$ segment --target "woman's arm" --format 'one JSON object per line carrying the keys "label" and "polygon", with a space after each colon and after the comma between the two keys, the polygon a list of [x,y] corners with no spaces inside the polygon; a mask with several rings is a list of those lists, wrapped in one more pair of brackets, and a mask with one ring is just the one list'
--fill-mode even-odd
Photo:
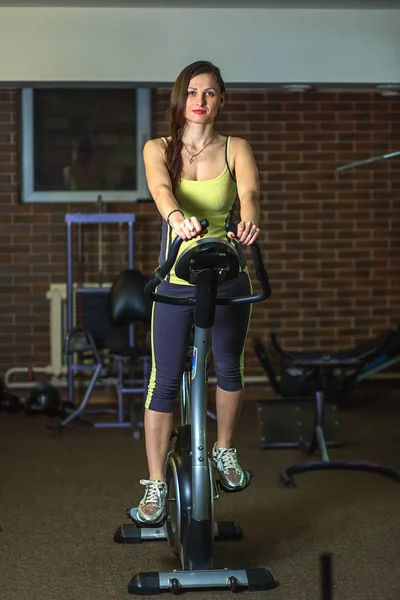
{"label": "woman's arm", "polygon": [[165,145],[161,139],[154,139],[147,142],[144,147],[143,152],[147,183],[151,195],[161,216],[168,221],[170,225],[183,240],[195,238],[202,231],[202,227],[196,218],[185,219],[183,214],[173,193],[171,181],[165,159]]}
{"label": "woman's arm", "polygon": [[[161,139],[154,139],[148,141],[145,145],[143,151],[143,155],[145,167],[147,183],[151,195],[156,204],[158,210],[163,218],[167,219],[168,215],[174,210],[180,210],[179,206],[173,194],[171,181],[164,157],[165,151],[165,145]],[[175,212],[173,218],[171,215],[171,225],[176,219],[174,218],[180,214]]]}
{"label": "woman's arm", "polygon": [[235,138],[234,142],[236,149],[234,167],[240,204],[240,216],[241,220],[238,225],[236,238],[239,242],[248,245],[252,245],[259,235],[260,208],[259,199],[259,180],[257,168],[252,150],[248,142],[245,139]]}

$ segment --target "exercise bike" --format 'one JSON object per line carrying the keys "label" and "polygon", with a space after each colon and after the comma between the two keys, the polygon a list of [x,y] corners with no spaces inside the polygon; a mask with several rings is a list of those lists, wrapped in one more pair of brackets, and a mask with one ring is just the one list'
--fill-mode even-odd
{"label": "exercise bike", "polygon": [[[206,238],[195,241],[181,255],[175,265],[175,271],[178,277],[195,286],[194,298],[176,298],[154,292],[161,280],[165,278],[175,263],[182,240],[178,236],[171,246],[166,262],[155,271],[155,275],[146,286],[145,293],[151,294],[154,301],[177,305],[194,305],[194,321],[193,358],[189,393],[187,372],[184,376],[181,393],[181,412],[182,422],[177,431],[174,448],[168,455],[166,469],[166,480],[168,485],[167,514],[165,522],[149,528],[137,521],[137,508],[128,509],[127,514],[132,523],[119,526],[113,540],[119,543],[137,543],[145,539],[167,539],[174,553],[179,557],[182,569],[169,572],[142,572],[135,575],[128,585],[128,592],[135,595],[151,595],[166,591],[178,593],[184,589],[205,589],[226,588],[235,592],[244,589],[256,591],[273,589],[278,585],[271,573],[265,568],[239,569],[215,569],[213,553],[214,539],[237,539],[242,537],[242,531],[236,522],[214,522],[214,500],[219,497],[219,489],[228,492],[219,480],[214,479],[212,466],[207,449],[207,365],[216,305],[261,302],[270,295],[270,287],[259,248],[256,244],[251,246],[256,275],[261,287],[260,293],[241,297],[229,298],[217,298],[218,284],[238,277],[240,270],[239,254],[235,247],[227,241],[216,238]],[[246,470],[246,486],[250,483],[252,473]],[[204,228],[209,224],[205,220],[200,222]]]}

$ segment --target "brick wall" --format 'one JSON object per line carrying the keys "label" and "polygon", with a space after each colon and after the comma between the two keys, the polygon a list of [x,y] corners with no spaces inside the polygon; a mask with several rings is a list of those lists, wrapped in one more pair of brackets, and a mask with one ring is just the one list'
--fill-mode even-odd
{"label": "brick wall", "polygon": [[[399,321],[400,289],[399,267],[400,229],[400,158],[338,174],[335,169],[338,165],[362,158],[400,149],[400,100],[369,93],[322,92],[304,94],[276,93],[257,90],[236,90],[229,93],[229,101],[220,119],[219,131],[245,137],[251,142],[260,172],[263,235],[261,245],[272,283],[274,293],[268,302],[255,307],[249,341],[256,334],[266,338],[270,330],[276,330],[288,348],[322,348],[329,350],[343,348],[370,337]],[[50,283],[65,281],[65,239],[64,212],[94,210],[93,206],[22,205],[18,203],[18,91],[2,89],[0,95],[0,374],[13,366],[44,365],[49,363],[49,307],[45,295]],[[137,215],[136,238],[136,265],[150,273],[157,262],[160,220],[152,204],[114,206],[108,210],[134,210]],[[114,277],[119,268],[117,238],[112,232],[105,232],[106,254],[105,279]],[[165,134],[164,118],[168,100],[168,90],[154,92],[154,134]],[[262,372],[249,344],[247,355],[247,374],[257,375]],[[88,231],[86,243],[95,256],[96,236]],[[88,253],[87,278],[95,276],[96,266]]]}

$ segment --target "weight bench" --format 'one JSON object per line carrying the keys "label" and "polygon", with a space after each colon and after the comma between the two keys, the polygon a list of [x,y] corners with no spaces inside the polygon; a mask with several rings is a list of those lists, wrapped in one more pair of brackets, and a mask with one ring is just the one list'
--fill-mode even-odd
{"label": "weight bench", "polygon": [[[357,383],[368,378],[372,375],[396,365],[400,360],[400,324],[382,332],[376,336],[342,352],[338,353],[339,356],[354,357],[366,356],[359,368],[351,369],[347,366],[343,371],[340,366],[331,370],[326,379],[326,399],[330,399],[343,405],[350,400],[350,396]],[[294,366],[292,361],[281,356],[281,362],[278,375],[271,360],[265,344],[258,338],[253,340],[255,352],[268,377],[270,383],[277,397],[287,398],[292,397],[313,397],[315,392],[313,379],[298,366]],[[301,357],[305,354],[301,352],[292,352],[291,356]]]}
{"label": "weight bench", "polygon": [[[145,403],[151,366],[151,351],[149,347],[134,344],[131,328],[133,324],[140,322],[150,325],[152,302],[142,293],[148,280],[144,274],[135,269],[125,269],[118,276],[110,288],[90,289],[82,293],[82,314],[87,317],[82,326],[71,328],[67,333],[65,344],[65,352],[68,357],[78,356],[77,362],[69,361],[70,374],[82,372],[90,377],[82,400],[78,406],[73,405],[65,406],[58,429],[62,430],[73,420],[78,419],[97,428],[123,427],[132,429],[133,438],[139,439],[143,423],[136,411],[134,395],[140,394],[142,398],[141,408]],[[88,409],[87,407],[95,386],[101,382],[115,387],[117,395],[117,408]],[[110,420],[91,421],[87,416],[96,414],[111,414],[115,416]],[[129,400],[129,406],[125,407],[127,396]],[[104,354],[100,350],[107,350]]]}
{"label": "weight bench", "polygon": [[[306,371],[308,377],[313,380],[315,388],[313,407],[314,411],[314,423],[311,438],[308,442],[300,435],[296,444],[306,453],[311,455],[318,451],[320,456],[319,460],[295,464],[281,471],[285,486],[293,485],[292,477],[297,474],[309,471],[324,470],[354,470],[374,472],[387,476],[400,483],[400,472],[384,465],[365,461],[331,460],[328,453],[328,445],[341,445],[338,437],[334,435],[328,444],[324,430],[324,423],[326,407],[325,403],[326,383],[334,369],[341,369],[342,373],[350,372],[353,377],[357,374],[376,348],[358,356],[344,353],[336,353],[329,355],[322,353],[301,353],[291,354],[282,349],[277,340],[276,335],[272,333],[271,340],[273,345],[279,354],[295,367]],[[269,404],[269,400],[262,402],[261,409]],[[383,345],[389,341],[389,334],[388,339],[384,340]],[[338,425],[337,418],[333,424]],[[266,437],[265,430],[262,437]],[[309,406],[313,404],[308,400]],[[261,419],[262,429],[264,425]],[[278,403],[283,401],[277,399]]]}

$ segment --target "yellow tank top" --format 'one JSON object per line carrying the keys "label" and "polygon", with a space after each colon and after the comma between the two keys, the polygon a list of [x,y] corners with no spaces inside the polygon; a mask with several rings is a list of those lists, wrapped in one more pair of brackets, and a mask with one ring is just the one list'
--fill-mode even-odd
{"label": "yellow tank top", "polygon": [[[230,138],[228,136],[225,147],[226,164],[222,173],[215,178],[210,180],[196,181],[184,179],[180,180],[175,190],[175,197],[186,219],[194,215],[198,220],[207,219],[209,223],[208,232],[204,237],[214,237],[226,240],[225,224],[228,220],[237,196],[237,185],[229,166],[230,144]],[[161,249],[159,263],[164,264],[170,247],[177,235],[174,230],[163,219]],[[188,285],[187,282],[177,277],[173,267],[168,278],[169,283]],[[178,256],[192,244],[196,242],[197,240],[182,242]],[[162,138],[167,146],[167,139]]]}

